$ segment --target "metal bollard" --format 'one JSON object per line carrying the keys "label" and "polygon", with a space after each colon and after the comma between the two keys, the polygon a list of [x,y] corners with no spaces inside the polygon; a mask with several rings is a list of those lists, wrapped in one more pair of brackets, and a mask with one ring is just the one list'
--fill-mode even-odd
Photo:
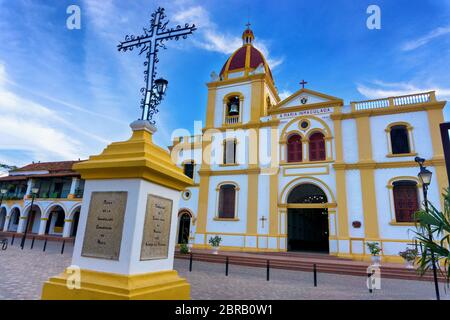
{"label": "metal bollard", "polygon": [[191,252],[190,256],[189,269],[190,272],[192,272],[192,266],[193,256]]}
{"label": "metal bollard", "polygon": [[315,263],[313,266],[314,282],[314,287],[317,287],[317,268]]}
{"label": "metal bollard", "polygon": [[47,243],[47,239],[46,237],[43,248],[43,252],[47,251],[46,250]]}
{"label": "metal bollard", "polygon": [[64,252],[65,246],[65,240],[63,240],[63,242],[61,250],[61,254],[65,253]]}
{"label": "metal bollard", "polygon": [[8,242],[7,238],[4,242],[3,240],[2,249],[2,250],[6,250],[8,246]]}
{"label": "metal bollard", "polygon": [[225,275],[228,276],[229,266],[229,258],[227,255],[226,260],[226,262]]}
{"label": "metal bollard", "polygon": [[30,248],[31,249],[33,249],[35,240],[35,237],[33,237],[32,242]]}
{"label": "metal bollard", "polygon": [[266,280],[269,281],[270,279],[270,262],[271,261],[267,260],[266,267]]}
{"label": "metal bollard", "polygon": [[368,284],[369,293],[373,293],[372,285],[370,280],[371,280],[372,273],[370,272],[368,272],[367,275],[369,280],[368,281],[369,286]]}
{"label": "metal bollard", "polygon": [[15,234],[12,235],[11,246],[14,244],[15,237]]}

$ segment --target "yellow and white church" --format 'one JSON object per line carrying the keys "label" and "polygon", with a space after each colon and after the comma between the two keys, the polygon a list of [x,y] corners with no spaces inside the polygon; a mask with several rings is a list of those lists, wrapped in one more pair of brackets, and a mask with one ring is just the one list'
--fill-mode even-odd
{"label": "yellow and white church", "polygon": [[441,194],[448,185],[439,126],[444,121],[443,112],[445,101],[437,101],[434,91],[381,99],[346,103],[340,98],[303,88],[283,100],[279,97],[269,65],[260,51],[253,46],[254,34],[248,27],[243,34],[243,45],[228,58],[219,74],[213,73],[207,87],[208,93],[206,122],[201,135],[176,137],[171,148],[172,157],[194,181],[194,185],[183,191],[179,214],[177,238],[178,243],[187,243],[194,248],[209,248],[208,239],[217,235],[222,238],[221,249],[257,252],[314,251],[361,260],[370,258],[366,243],[375,241],[381,244],[383,261],[401,261],[398,253],[412,243],[414,224],[414,212],[420,207],[423,200],[422,184],[417,175],[419,168],[414,159],[417,155],[426,159],[425,164],[433,174],[427,198],[439,207],[442,206]]}

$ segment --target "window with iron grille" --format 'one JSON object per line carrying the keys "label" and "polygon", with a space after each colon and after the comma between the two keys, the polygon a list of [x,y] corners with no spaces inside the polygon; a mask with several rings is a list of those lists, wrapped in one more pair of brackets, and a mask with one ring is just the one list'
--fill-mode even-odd
{"label": "window with iron grille", "polygon": [[288,138],[287,145],[287,161],[290,162],[301,162],[302,160],[302,145],[301,136],[297,134],[293,134]]}
{"label": "window with iron grille", "polygon": [[226,140],[224,144],[223,163],[226,164],[236,164],[236,140]]}
{"label": "window with iron grille", "polygon": [[309,147],[309,155],[310,161],[322,161],[326,159],[325,142],[323,133],[317,132],[310,136]]}
{"label": "window with iron grille", "polygon": [[192,178],[193,178],[194,172],[194,163],[195,162],[191,161],[184,164],[184,174],[189,177]]}
{"label": "window with iron grille", "polygon": [[221,186],[220,187],[219,191],[219,195],[218,218],[235,218],[235,213],[236,191],[236,186],[231,184],[226,184]]}
{"label": "window with iron grille", "polygon": [[393,191],[396,222],[415,222],[414,216],[415,212],[419,210],[418,194],[417,183],[413,181],[397,181],[393,183]]}
{"label": "window with iron grille", "polygon": [[393,154],[397,154],[410,153],[410,149],[408,135],[408,131],[406,126],[402,125],[398,125],[391,127],[391,129],[390,133],[392,152]]}

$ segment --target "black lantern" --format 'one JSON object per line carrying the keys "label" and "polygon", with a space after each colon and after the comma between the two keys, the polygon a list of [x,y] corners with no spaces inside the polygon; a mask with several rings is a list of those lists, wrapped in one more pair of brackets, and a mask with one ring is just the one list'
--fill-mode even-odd
{"label": "black lantern", "polygon": [[432,176],[432,172],[427,169],[423,167],[421,167],[418,176],[423,184],[428,186],[431,182]]}
{"label": "black lantern", "polygon": [[164,95],[167,88],[168,82],[168,81],[162,78],[158,78],[160,79],[155,80],[155,84],[157,93],[159,96],[163,96]]}

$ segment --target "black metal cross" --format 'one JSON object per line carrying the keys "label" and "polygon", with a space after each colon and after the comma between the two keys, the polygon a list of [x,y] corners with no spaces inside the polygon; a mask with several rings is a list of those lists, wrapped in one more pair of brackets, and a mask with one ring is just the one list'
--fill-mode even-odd
{"label": "black metal cross", "polygon": [[263,215],[260,219],[261,223],[262,221],[262,226],[260,227],[264,228],[264,222],[267,221],[267,218],[264,216]]}
{"label": "black metal cross", "polygon": [[302,85],[302,89],[304,89],[305,85],[305,84],[309,83],[304,80],[303,80],[299,83]]}
{"label": "black metal cross", "polygon": [[186,23],[183,29],[179,24],[174,28],[166,28],[169,21],[164,21],[166,17],[164,13],[165,9],[160,7],[151,15],[150,28],[143,28],[144,34],[139,36],[130,35],[126,35],[125,40],[118,45],[118,51],[131,51],[135,48],[141,48],[139,55],[146,51],[146,60],[144,63],[145,68],[144,75],[145,87],[141,88],[142,97],[140,105],[142,112],[141,120],[147,120],[154,124],[153,115],[158,112],[157,107],[162,100],[162,96],[158,95],[154,81],[156,76],[156,65],[159,61],[157,54],[160,48],[166,49],[164,42],[165,41],[174,39],[178,41],[181,36],[185,40],[188,35],[193,33],[196,29],[195,25],[190,25]]}

